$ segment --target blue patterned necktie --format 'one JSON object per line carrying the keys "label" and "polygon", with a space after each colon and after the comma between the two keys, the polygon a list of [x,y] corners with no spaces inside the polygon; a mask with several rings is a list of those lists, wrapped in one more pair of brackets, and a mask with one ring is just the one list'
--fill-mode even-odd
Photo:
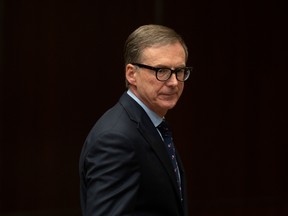
{"label": "blue patterned necktie", "polygon": [[179,189],[182,198],[181,183],[181,179],[179,170],[176,157],[174,144],[173,143],[172,133],[167,123],[163,120],[157,127],[161,134],[165,144],[165,146],[172,163],[176,177]]}

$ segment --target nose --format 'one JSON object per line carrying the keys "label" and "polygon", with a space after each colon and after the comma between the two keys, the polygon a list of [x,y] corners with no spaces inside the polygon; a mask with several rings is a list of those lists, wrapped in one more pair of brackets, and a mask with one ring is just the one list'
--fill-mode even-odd
{"label": "nose", "polygon": [[178,85],[178,81],[179,82],[176,77],[176,74],[174,73],[172,73],[171,77],[166,81],[168,85],[174,86]]}

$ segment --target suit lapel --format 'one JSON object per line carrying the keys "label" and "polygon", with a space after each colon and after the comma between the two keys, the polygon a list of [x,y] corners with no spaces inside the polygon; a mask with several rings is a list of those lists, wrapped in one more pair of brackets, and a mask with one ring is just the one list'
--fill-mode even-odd
{"label": "suit lapel", "polygon": [[[157,156],[161,162],[164,168],[167,172],[173,186],[173,187],[178,195],[180,201],[180,194],[173,166],[169,158],[164,144],[157,130],[148,116],[141,106],[129,96],[125,92],[119,101],[127,112],[131,120],[137,122],[138,126],[138,129],[142,135],[147,141],[151,146]],[[181,164],[181,173],[183,173],[182,166]],[[177,158],[179,159],[179,155]]]}
{"label": "suit lapel", "polygon": [[169,157],[168,156],[167,151],[163,142],[157,130],[151,122],[150,121],[148,125],[147,122],[142,121],[139,125],[139,130],[141,133],[151,146],[157,156],[161,162],[164,168],[167,172],[169,176],[175,190],[178,195],[180,201],[180,194],[177,182],[175,173],[171,162]]}

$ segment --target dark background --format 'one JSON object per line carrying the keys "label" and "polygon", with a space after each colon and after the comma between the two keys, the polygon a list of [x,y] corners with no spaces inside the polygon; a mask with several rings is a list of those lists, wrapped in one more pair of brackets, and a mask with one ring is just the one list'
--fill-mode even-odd
{"label": "dark background", "polygon": [[177,106],[166,116],[173,125],[176,144],[184,162],[189,184],[189,203],[191,216],[259,216],[288,216],[287,128],[287,8],[275,1],[264,2],[220,1],[125,0],[120,1],[56,0],[0,0],[1,23],[0,44],[0,108],[1,114],[0,129],[0,216],[80,216],[78,161],[81,148],[87,134],[99,116],[116,102],[125,89],[122,51],[125,38],[139,25],[153,23],[163,24],[172,27],[184,37],[190,52],[188,65],[195,68],[185,87],[185,91]]}

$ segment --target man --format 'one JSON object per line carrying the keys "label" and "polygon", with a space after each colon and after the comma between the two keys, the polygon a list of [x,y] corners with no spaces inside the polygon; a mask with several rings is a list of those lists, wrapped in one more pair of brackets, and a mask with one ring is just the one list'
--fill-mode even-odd
{"label": "man", "polygon": [[106,112],[96,123],[87,137],[80,156],[80,182],[81,204],[83,216],[118,216],[122,215],[145,216],[188,216],[185,176],[179,155],[173,151],[170,156],[166,149],[170,148],[174,151],[172,141],[168,142],[169,147],[165,147],[167,137],[157,126],[163,121],[167,111],[175,106],[183,91],[184,83],[189,77],[191,68],[187,67],[188,50],[182,38],[173,30],[167,27],[159,25],[144,25],[132,32],[126,41],[124,53],[126,85],[128,89],[121,97],[116,105]]}

